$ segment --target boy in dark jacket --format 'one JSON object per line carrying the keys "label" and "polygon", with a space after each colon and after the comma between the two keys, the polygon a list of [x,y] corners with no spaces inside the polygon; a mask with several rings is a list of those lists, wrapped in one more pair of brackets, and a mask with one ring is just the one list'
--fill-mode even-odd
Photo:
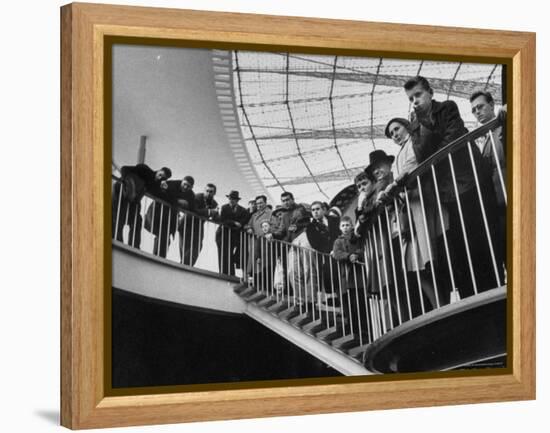
{"label": "boy in dark jacket", "polygon": [[339,276],[339,287],[334,289],[338,294],[342,293],[343,301],[342,305],[343,309],[342,312],[343,316],[349,318],[350,331],[354,334],[358,335],[362,329],[366,329],[366,311],[363,281],[364,264],[360,263],[363,256],[362,240],[353,233],[353,222],[349,216],[343,216],[340,222],[341,235],[335,241],[332,254],[337,263],[337,272]]}

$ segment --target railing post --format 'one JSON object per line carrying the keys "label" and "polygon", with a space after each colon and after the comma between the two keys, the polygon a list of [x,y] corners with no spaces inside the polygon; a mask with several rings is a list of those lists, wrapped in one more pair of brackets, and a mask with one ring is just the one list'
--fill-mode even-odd
{"label": "railing post", "polygon": [[362,333],[362,326],[360,306],[359,299],[359,290],[357,280],[356,264],[352,262],[353,273],[354,279],[355,295],[357,318],[358,333],[359,337],[360,346],[364,345],[363,344]]}
{"label": "railing post", "polygon": [[[118,191],[118,197],[117,210],[115,226],[114,231],[115,240],[118,240],[119,220],[120,216],[120,211],[122,196],[123,190],[122,192],[123,187],[122,183],[118,183],[119,186]],[[116,191],[116,187],[115,185],[115,189]]]}
{"label": "railing post", "polygon": [[[385,212],[387,228],[388,235],[388,239],[390,250],[390,254],[393,273],[394,285],[394,289],[396,300],[396,304],[398,316],[398,321],[400,325],[402,321],[400,303],[400,299],[398,291],[397,273],[395,264],[393,244],[393,240],[391,234],[391,227],[390,223],[388,209],[386,205],[384,208]],[[399,219],[398,209],[394,207],[394,213],[397,219]],[[404,278],[406,278],[406,274],[404,274]]]}
{"label": "railing post", "polygon": [[469,154],[473,172],[474,174],[474,178],[479,200],[484,226],[486,233],[494,271],[497,284],[497,288],[501,286],[501,282],[499,274],[493,246],[493,243],[489,227],[488,222],[481,190],[477,173],[477,168],[474,159],[470,142],[466,145],[468,146]]}
{"label": "railing post", "polygon": [[421,281],[419,265],[418,260],[418,252],[415,235],[414,234],[414,225],[411,213],[410,203],[408,195],[408,190],[405,186],[404,190],[407,210],[407,215],[409,223],[411,242],[413,249],[413,253],[414,263],[416,268],[416,272],[418,291],[419,296],[420,300],[421,310],[422,314],[425,314],[425,307],[423,297],[423,290]]}
{"label": "railing post", "polygon": [[441,204],[438,183],[435,168],[432,164],[431,168],[434,185],[437,204],[440,221],[442,232],[448,267],[449,274],[451,282],[451,290],[450,297],[451,301],[454,299],[459,299],[459,293],[456,286],[451,259],[449,251],[449,247],[445,227],[445,223]]}
{"label": "railing post", "polygon": [[502,170],[500,166],[500,162],[496,151],[496,147],[493,134],[491,130],[488,131],[488,132],[492,148],[492,152],[494,157],[498,175],[505,203],[507,206],[507,194],[506,190],[505,181],[503,177]]}
{"label": "railing post", "polygon": [[[380,244],[382,255],[383,261],[384,273],[386,285],[386,292],[389,314],[390,329],[394,328],[393,322],[393,318],[391,302],[390,292],[389,288],[390,284],[389,278],[387,270],[387,265],[386,256],[383,237],[382,225],[380,215],[379,213],[377,217],[378,222],[380,237]],[[391,233],[389,235],[391,238]]]}
{"label": "railing post", "polygon": [[451,172],[451,176],[453,183],[459,215],[460,223],[462,230],[467,255],[467,259],[471,276],[471,277],[475,295],[478,293],[476,280],[472,262],[470,251],[462,209],[461,203],[458,190],[454,168],[453,160],[451,155],[449,152],[448,156]]}
{"label": "railing post", "polygon": [[433,284],[436,303],[436,308],[440,308],[440,302],[438,292],[438,288],[436,280],[435,272],[434,261],[431,244],[431,237],[428,228],[428,224],[427,220],[422,188],[420,178],[418,175],[417,180],[417,187],[419,192],[420,202],[422,212],[424,229],[427,245],[432,277],[432,282]]}
{"label": "railing post", "polygon": [[361,273],[363,281],[363,287],[364,299],[365,309],[366,327],[367,333],[368,343],[372,343],[372,338],[369,323],[369,316],[372,324],[372,317],[369,313],[369,301],[367,287],[367,280],[366,276],[367,270],[367,263],[366,250],[365,248],[364,256],[365,264],[362,268]]}
{"label": "railing post", "polygon": [[343,331],[343,335],[346,336],[345,323],[345,314],[344,301],[342,289],[342,282],[341,271],[340,262],[336,261],[338,280],[339,291],[341,302],[341,322]]}

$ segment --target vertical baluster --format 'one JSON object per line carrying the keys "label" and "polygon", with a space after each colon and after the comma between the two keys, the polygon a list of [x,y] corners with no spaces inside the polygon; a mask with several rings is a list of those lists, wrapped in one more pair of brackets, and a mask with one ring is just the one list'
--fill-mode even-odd
{"label": "vertical baluster", "polygon": [[313,273],[312,252],[308,250],[307,255],[308,253],[309,263],[309,273],[308,277],[310,281],[311,293],[311,297],[310,299],[312,312],[313,320],[315,320],[315,307],[314,286],[314,278],[312,277]]}
{"label": "vertical baluster", "polygon": [[296,247],[296,256],[297,260],[296,261],[298,277],[298,292],[299,302],[300,314],[302,314],[302,309],[304,302],[303,296],[304,288],[302,283],[305,279],[304,274],[303,262],[303,258],[301,258],[301,249],[298,247]]}
{"label": "vertical baluster", "polygon": [[423,195],[422,184],[421,186],[420,176],[417,176],[417,185],[420,198],[420,201],[423,219],[424,231],[426,238],[430,263],[432,278],[436,303],[436,308],[440,308],[440,303],[439,299],[437,282],[436,281],[436,277],[434,264],[434,260],[432,251],[430,234],[428,229],[428,225],[425,208]]}
{"label": "vertical baluster", "polygon": [[171,221],[171,213],[172,209],[169,205],[168,210],[168,221],[167,225],[166,242],[166,247],[165,256],[167,259],[168,254],[168,250],[170,237]]}
{"label": "vertical baluster", "polygon": [[459,299],[459,296],[454,277],[453,269],[450,255],[449,250],[448,242],[445,227],[445,223],[441,204],[438,183],[435,168],[432,164],[431,168],[434,185],[439,217],[442,230],[444,245],[447,261],[449,274],[452,288],[451,291],[451,299]]}
{"label": "vertical baluster", "polygon": [[[367,280],[366,276],[367,270],[367,263],[366,250],[365,248],[364,256],[365,260],[365,264],[362,268],[362,272],[361,273],[363,281],[363,289],[365,309],[366,327],[367,333],[368,343],[372,343],[372,339],[369,322],[372,322],[372,317],[369,313],[369,302],[367,288]],[[369,319],[370,316],[370,321]]]}
{"label": "vertical baluster", "polygon": [[497,285],[497,287],[501,287],[501,282],[497,264],[494,251],[492,238],[491,236],[481,190],[477,173],[477,168],[473,156],[473,154],[470,141],[467,145],[468,146],[469,154],[473,172],[474,174],[474,178],[479,200],[485,230],[486,234],[491,257]]}
{"label": "vertical baluster", "polygon": [[[120,214],[121,202],[123,191],[123,187],[122,183],[118,183],[114,185],[117,185],[119,185],[118,192],[117,208],[115,225],[114,230],[114,239],[118,241],[119,222]],[[115,191],[117,190],[116,186],[115,187]]]}
{"label": "vertical baluster", "polygon": [[137,209],[137,203],[134,207],[134,219],[132,231],[131,242],[130,244],[133,248],[135,243],[135,242],[137,219],[138,214]]}
{"label": "vertical baluster", "polygon": [[[156,237],[154,234],[155,221],[156,205],[157,203],[155,199],[152,199],[151,205],[153,210],[152,211],[151,234],[152,232],[153,236],[153,237],[157,238]],[[154,252],[154,244],[153,246],[153,254]],[[156,241],[158,242],[158,240]],[[156,244],[158,245],[158,243]]]}
{"label": "vertical baluster", "polygon": [[225,232],[224,234],[225,227],[222,222],[219,227],[220,228],[221,240],[221,245],[219,253],[219,261],[220,273],[223,274],[225,253],[224,246],[225,241],[224,243]]}
{"label": "vertical baluster", "polygon": [[[379,260],[379,256],[378,252],[379,252],[378,244],[376,236],[376,231],[373,224],[372,230],[373,234],[372,235],[374,240],[375,252],[375,259],[378,278],[379,286],[379,291],[382,303],[384,302],[383,293],[383,287],[381,277],[381,273]],[[382,322],[385,326],[385,318],[383,313],[382,318]],[[386,330],[384,325],[384,332]]]}
{"label": "vertical baluster", "polygon": [[255,287],[256,285],[256,291],[259,284],[256,284],[256,246],[255,237],[253,234],[249,234],[249,242],[251,242],[252,246],[252,262],[251,260],[252,266],[251,273],[252,279],[252,283]]}
{"label": "vertical baluster", "polygon": [[322,256],[321,254],[320,256],[318,252],[315,252],[315,264],[316,268],[317,284],[317,291],[316,296],[317,308],[319,315],[319,320],[322,320],[321,297],[322,289],[320,272],[319,265]]}
{"label": "vertical baluster", "polygon": [[[286,259],[286,278],[287,296],[288,306],[290,309],[290,299],[292,296],[290,292],[291,290],[294,292],[294,284],[292,284],[292,289],[290,287],[290,257],[289,248],[288,244],[285,243]],[[292,305],[296,305],[296,297],[294,297],[294,301]]]}
{"label": "vertical baluster", "polygon": [[[181,243],[180,247],[182,252],[181,257],[181,264],[185,264],[186,247],[186,243],[187,225],[188,220],[187,216],[184,212],[182,216],[183,220],[183,225],[182,232]],[[222,243],[223,241],[223,235],[222,237]]]}
{"label": "vertical baluster", "polygon": [[272,297],[276,296],[276,290],[274,286],[274,265],[275,261],[274,252],[274,247],[273,242],[268,242],[269,250],[268,272],[269,280],[268,278],[270,289],[271,287],[271,295]]}
{"label": "vertical baluster", "polygon": [[415,227],[412,218],[410,204],[408,194],[408,190],[405,186],[404,190],[407,210],[407,215],[409,223],[410,230],[411,242],[413,249],[413,255],[414,263],[416,268],[416,272],[418,291],[421,306],[421,310],[422,314],[425,314],[425,307],[424,303],[422,286],[419,267],[418,258],[418,253],[416,240],[414,232]]}
{"label": "vertical baluster", "polygon": [[240,280],[241,282],[242,283],[246,274],[246,270],[244,266],[243,267],[244,247],[244,241],[246,234],[244,231],[240,231],[239,234],[239,263],[242,271]]}
{"label": "vertical baluster", "polygon": [[[321,256],[322,264],[321,268],[322,266],[323,275],[321,279],[322,283],[322,295],[323,293],[327,302],[327,303],[325,311],[327,326],[328,328],[329,326],[329,318],[328,297],[328,287],[326,287],[325,276],[325,266],[326,268],[325,254],[322,254]],[[321,314],[322,308],[321,301],[320,299],[319,310]],[[334,305],[334,301],[333,299],[333,303]]]}
{"label": "vertical baluster", "polygon": [[[384,209],[385,211],[386,221],[388,233],[388,240],[390,249],[390,253],[393,275],[394,284],[394,288],[399,324],[401,324],[402,320],[400,304],[400,299],[398,289],[397,275],[394,257],[394,252],[392,238],[391,234],[392,232],[389,217],[388,208],[386,205]],[[399,219],[398,208],[393,208],[397,219]]]}
{"label": "vertical baluster", "polygon": [[469,245],[462,209],[462,207],[458,191],[454,166],[451,153],[448,155],[451,171],[451,176],[453,183],[456,200],[457,204],[462,231],[467,255],[467,259],[471,276],[471,277],[475,295],[478,293],[476,280],[472,262]]}
{"label": "vertical baluster", "polygon": [[194,267],[194,250],[195,252],[194,245],[195,240],[194,237],[195,217],[192,213],[187,214],[190,216],[191,220],[191,227],[190,248],[190,261],[189,265]]}
{"label": "vertical baluster", "polygon": [[[386,249],[383,244],[384,243],[383,239],[382,222],[379,213],[377,217],[380,236],[380,245],[382,253],[384,273],[386,285],[386,294],[387,302],[389,313],[390,329],[393,328],[393,324],[391,300],[389,286],[390,286],[390,282],[387,270],[388,267],[386,257]],[[391,233],[389,235],[391,238]]]}
{"label": "vertical baluster", "polygon": [[198,222],[199,226],[198,230],[197,249],[197,261],[199,257],[202,249],[203,235],[204,235],[203,230],[204,225],[206,224],[205,220],[199,218]]}
{"label": "vertical baluster", "polygon": [[[334,283],[334,274],[333,265],[334,259],[331,255],[329,258],[330,271],[330,275],[331,295],[333,300],[337,299],[336,298]],[[335,327],[337,323],[336,312],[335,304],[333,307],[333,315],[334,325]],[[340,309],[344,308],[343,307],[343,300],[340,296]]]}
{"label": "vertical baluster", "polygon": [[353,274],[354,278],[355,296],[357,316],[357,321],[358,331],[360,346],[364,345],[363,344],[362,333],[362,325],[360,308],[359,297],[359,290],[357,280],[356,264],[352,262]]}
{"label": "vertical baluster", "polygon": [[261,260],[260,267],[262,274],[262,278],[264,291],[267,295],[268,290],[267,269],[266,267],[267,263],[267,246],[265,237],[259,237],[261,244],[263,248],[263,257]]}
{"label": "vertical baluster", "polygon": [[157,240],[158,240],[157,246],[158,245],[157,251],[159,256],[162,256],[162,232],[163,232],[162,228],[164,205],[165,204],[161,203],[160,216],[158,232]]}
{"label": "vertical baluster", "polygon": [[340,263],[338,260],[336,263],[337,269],[338,281],[339,293],[341,301],[341,322],[343,331],[343,335],[346,336],[345,323],[345,314],[346,316],[344,305],[344,301],[342,287],[342,283],[341,268]]}
{"label": "vertical baluster", "polygon": [[233,250],[231,240],[231,228],[228,227],[227,232],[228,230],[228,243],[227,247],[228,249],[227,260],[228,258],[227,265],[228,265],[227,270],[227,274],[231,276],[232,265],[231,267],[232,261],[232,256]]}
{"label": "vertical baluster", "polygon": [[[500,183],[506,206],[507,204],[507,195],[505,183],[500,165],[497,154],[496,149],[494,138],[492,131],[489,131],[488,134],[489,134],[490,142],[492,147],[492,151],[495,162]],[[502,144],[505,145],[505,143]]]}

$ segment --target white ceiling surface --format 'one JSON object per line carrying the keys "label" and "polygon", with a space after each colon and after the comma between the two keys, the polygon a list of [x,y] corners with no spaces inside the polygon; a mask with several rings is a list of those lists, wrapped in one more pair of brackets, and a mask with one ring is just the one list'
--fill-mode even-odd
{"label": "white ceiling surface", "polygon": [[114,45],[113,50],[113,159],[119,166],[136,164],[140,135],[147,135],[147,149],[145,162],[154,169],[167,166],[173,170],[173,179],[179,179],[186,175],[192,175],[195,179],[195,192],[202,191],[206,182],[214,182],[218,187],[218,198],[221,203],[226,201],[224,196],[232,189],[237,189],[245,200],[256,195],[239,170],[229,145],[227,135],[222,122],[215,89],[211,50],[123,45]]}
{"label": "white ceiling surface", "polygon": [[[420,69],[422,76],[454,81],[471,81],[471,87],[483,89],[488,81],[492,84],[501,85],[501,67],[487,64],[461,64],[449,62],[423,62],[402,60],[372,58],[337,57],[334,70],[335,57],[290,54],[288,62],[286,53],[237,52],[234,56],[234,68],[238,64],[240,74],[234,73],[234,80],[241,80],[241,94],[236,95],[238,104],[242,103],[249,120],[244,117],[243,109],[239,110],[241,125],[250,155],[261,178],[273,197],[278,197],[283,188],[293,192],[299,201],[309,202],[315,199],[328,200],[352,182],[352,176],[368,165],[368,154],[376,148],[394,155],[399,148],[386,138],[371,138],[369,132],[360,137],[334,137],[333,129],[352,128],[369,128],[371,124],[384,126],[392,117],[408,117],[410,107],[402,86],[404,79],[399,80],[399,85],[383,85],[351,79],[332,79],[333,72],[360,76],[366,73],[389,77],[416,75]],[[463,118],[466,122],[475,122],[468,98],[453,95],[449,97],[457,102]],[[313,131],[330,131],[322,137],[294,139],[293,130],[298,134]],[[447,93],[435,93],[435,99],[447,100]],[[290,134],[288,138],[270,138],[268,136]],[[337,173],[348,169],[349,176],[343,177]],[[287,66],[291,73],[286,75]],[[330,98],[332,94],[332,114]]]}

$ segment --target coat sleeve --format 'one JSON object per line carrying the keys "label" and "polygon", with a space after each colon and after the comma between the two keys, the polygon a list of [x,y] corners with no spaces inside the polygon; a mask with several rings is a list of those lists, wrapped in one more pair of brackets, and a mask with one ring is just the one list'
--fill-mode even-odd
{"label": "coat sleeve", "polygon": [[440,149],[468,132],[465,127],[463,119],[461,118],[457,104],[452,99],[444,102],[444,106],[442,109],[442,125],[443,129],[442,134],[442,139],[440,145]]}
{"label": "coat sleeve", "polygon": [[273,230],[272,231],[273,238],[276,239],[281,240],[285,238],[286,234],[286,228],[284,227],[284,223],[283,219],[282,214],[277,215],[279,216],[273,216],[273,214],[271,218]]}
{"label": "coat sleeve", "polygon": [[340,238],[335,241],[333,248],[333,256],[335,260],[340,261],[345,261],[349,260],[350,253],[346,251],[345,244],[345,240]]}

